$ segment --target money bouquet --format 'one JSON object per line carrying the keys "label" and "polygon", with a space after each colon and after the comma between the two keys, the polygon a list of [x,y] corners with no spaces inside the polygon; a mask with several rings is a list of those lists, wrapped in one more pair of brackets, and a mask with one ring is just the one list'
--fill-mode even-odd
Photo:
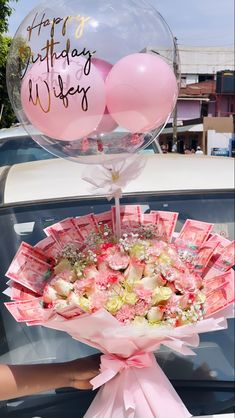
{"label": "money bouquet", "polygon": [[68,218],[45,229],[47,237],[34,247],[22,243],[6,274],[10,278],[9,287],[12,301],[4,304],[16,320],[24,322],[28,325],[41,325],[66,332],[76,339],[102,351],[100,373],[92,382],[94,388],[101,388],[86,414],[85,418],[143,418],[180,418],[191,416],[157,363],[153,353],[162,344],[184,355],[194,354],[190,347],[196,347],[199,342],[198,333],[226,328],[227,309],[234,301],[233,281],[234,243],[212,232],[213,224],[187,219],[179,234],[174,233],[178,213],[155,211],[142,215],[140,206],[121,206],[121,237],[116,236],[116,209],[96,215],[92,214],[76,218]]}

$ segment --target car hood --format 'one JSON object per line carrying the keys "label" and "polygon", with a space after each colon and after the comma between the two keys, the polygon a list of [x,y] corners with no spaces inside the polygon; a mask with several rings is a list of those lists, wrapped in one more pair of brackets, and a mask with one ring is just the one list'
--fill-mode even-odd
{"label": "car hood", "polygon": [[[219,157],[193,156],[161,154],[162,155],[149,155],[145,157],[146,164],[142,171],[135,179],[130,181],[123,189],[124,193],[133,194],[146,192],[179,191],[208,190],[226,190],[234,188],[234,159]],[[83,177],[88,177],[91,170],[94,177],[100,166],[80,164],[60,159],[46,160],[15,165],[10,168],[5,182],[4,193],[4,202],[1,204],[11,204],[19,202],[27,202],[76,197],[82,197],[91,196],[91,188],[89,184],[83,180]]]}

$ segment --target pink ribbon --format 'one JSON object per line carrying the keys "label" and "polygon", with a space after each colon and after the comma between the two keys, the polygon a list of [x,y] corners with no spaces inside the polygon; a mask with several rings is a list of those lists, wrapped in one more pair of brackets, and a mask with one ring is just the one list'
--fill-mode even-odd
{"label": "pink ribbon", "polygon": [[93,385],[93,390],[94,390],[108,382],[110,380],[123,370],[131,368],[143,368],[152,367],[156,361],[153,353],[143,352],[132,356],[128,358],[123,358],[113,354],[105,354],[101,356],[101,364],[100,369],[101,373],[89,382]]}

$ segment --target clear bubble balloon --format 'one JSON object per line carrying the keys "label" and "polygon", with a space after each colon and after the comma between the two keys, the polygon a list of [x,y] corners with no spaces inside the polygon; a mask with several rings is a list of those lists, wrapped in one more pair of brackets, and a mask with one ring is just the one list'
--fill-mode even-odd
{"label": "clear bubble balloon", "polygon": [[48,73],[47,69],[47,65],[46,61],[34,63],[32,67],[28,70],[22,82],[21,89],[21,101],[24,112],[32,124],[45,135],[57,140],[72,141],[82,138],[91,133],[100,124],[105,108],[105,88],[104,81],[99,71],[91,63],[91,69],[87,76],[84,72],[86,60],[80,57],[78,63],[76,59],[69,56],[69,65],[67,65],[67,59],[62,57],[56,60],[56,61]]}
{"label": "clear bubble balloon", "polygon": [[149,145],[160,133],[171,115],[177,100],[179,83],[178,77],[174,72],[178,58],[173,35],[161,15],[149,4],[144,0],[88,0],[51,0],[42,2],[38,7],[32,10],[22,23],[14,36],[7,63],[7,80],[9,96],[18,119],[36,142],[54,155],[82,163],[100,163],[140,151]]}

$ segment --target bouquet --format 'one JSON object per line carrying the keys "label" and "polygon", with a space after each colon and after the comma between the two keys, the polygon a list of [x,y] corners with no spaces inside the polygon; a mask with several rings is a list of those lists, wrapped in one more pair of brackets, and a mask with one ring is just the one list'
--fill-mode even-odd
{"label": "bouquet", "polygon": [[142,215],[140,206],[121,206],[121,238],[116,239],[116,209],[96,215],[91,214],[77,218],[68,218],[45,229],[47,237],[34,247],[22,242],[6,274],[9,279],[11,301],[4,304],[17,321],[25,322],[28,326],[41,325],[66,332],[76,339],[102,351],[100,373],[92,382],[94,388],[101,388],[86,414],[85,418],[144,418],[180,418],[191,416],[157,363],[153,353],[162,344],[184,355],[194,354],[190,347],[196,347],[199,342],[198,333],[226,328],[228,309],[234,301],[233,283],[234,243],[212,232],[213,224],[187,219],[179,234],[174,233],[178,214],[171,212],[153,211]]}

